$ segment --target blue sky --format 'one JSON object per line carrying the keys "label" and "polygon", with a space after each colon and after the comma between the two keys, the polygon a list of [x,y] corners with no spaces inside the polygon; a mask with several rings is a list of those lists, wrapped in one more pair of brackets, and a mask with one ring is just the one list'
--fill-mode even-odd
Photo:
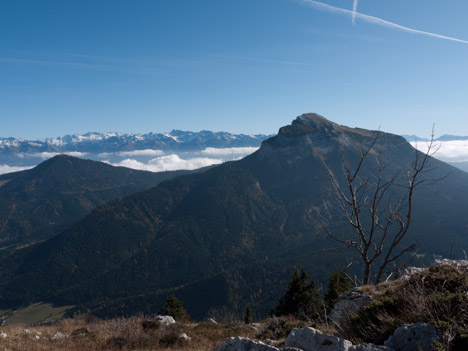
{"label": "blue sky", "polygon": [[[361,16],[365,14],[409,28],[457,39],[468,40],[466,20],[468,0],[439,1],[431,0],[323,0],[324,7],[312,0],[153,0],[123,1],[1,0],[0,8],[0,135],[35,139],[89,131],[148,132],[164,132],[172,129],[228,131],[238,133],[274,133],[301,113],[316,112],[340,124],[405,134],[429,135],[434,122],[436,134],[468,135],[468,43],[416,33]],[[352,14],[330,8],[332,6],[352,11],[355,1],[358,13],[353,26]]]}

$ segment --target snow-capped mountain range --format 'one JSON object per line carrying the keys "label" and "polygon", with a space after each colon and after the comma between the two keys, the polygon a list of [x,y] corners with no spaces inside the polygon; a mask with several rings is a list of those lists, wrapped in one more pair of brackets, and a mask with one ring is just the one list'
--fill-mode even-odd
{"label": "snow-capped mountain range", "polygon": [[252,135],[205,131],[197,132],[174,130],[167,133],[131,134],[121,133],[102,133],[92,132],[81,135],[77,134],[39,140],[28,140],[17,138],[0,138],[0,174],[28,169],[51,157],[62,154],[105,162],[114,165],[155,172],[160,171],[183,169],[194,169],[206,166],[240,158],[257,150],[261,143],[271,136],[262,134]]}
{"label": "snow-capped mountain range", "polygon": [[[183,169],[194,169],[231,160],[239,159],[257,150],[263,141],[272,136],[261,134],[254,135],[236,134],[224,132],[201,131],[197,132],[174,130],[167,133],[159,133],[135,134],[111,132],[107,133],[90,132],[85,134],[76,134],[39,140],[28,140],[10,137],[6,138],[0,138],[0,174],[28,169],[51,157],[62,154],[105,162],[114,165],[156,172],[161,171]],[[468,137],[447,135],[443,135],[435,140],[438,150],[434,156],[468,172]],[[411,135],[403,135],[413,146],[424,151],[427,139]]]}
{"label": "snow-capped mountain range", "polygon": [[167,151],[191,151],[202,150],[208,147],[220,148],[243,147],[259,147],[262,141],[270,136],[266,135],[255,135],[233,134],[226,132],[217,132],[205,131],[195,132],[176,130],[166,133],[131,134],[119,133],[100,133],[92,132],[81,135],[77,134],[39,140],[28,140],[17,138],[0,138],[0,154],[4,155],[8,153],[26,153],[57,152],[78,152],[95,153],[129,151],[148,149]]}

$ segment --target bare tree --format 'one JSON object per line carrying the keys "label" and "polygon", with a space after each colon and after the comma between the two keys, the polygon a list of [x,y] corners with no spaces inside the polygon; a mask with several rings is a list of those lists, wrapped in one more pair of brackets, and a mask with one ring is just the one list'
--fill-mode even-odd
{"label": "bare tree", "polygon": [[[385,276],[396,269],[388,270],[392,265],[396,266],[398,260],[407,253],[415,252],[416,243],[403,245],[402,241],[407,234],[412,220],[414,191],[417,187],[426,182],[435,180],[428,177],[428,173],[435,169],[428,165],[429,158],[435,153],[433,132],[426,154],[416,150],[414,160],[405,172],[387,170],[392,165],[383,162],[380,154],[374,150],[378,141],[382,134],[378,132],[368,147],[360,146],[360,156],[354,169],[342,155],[342,165],[343,177],[339,178],[335,172],[322,160],[324,166],[330,178],[335,205],[333,207],[339,214],[351,226],[351,231],[341,236],[332,233],[329,228],[325,228],[328,235],[338,242],[355,250],[358,254],[363,265],[362,284],[379,283]],[[373,158],[377,166],[375,174],[365,177],[361,174],[365,162],[370,162]]]}

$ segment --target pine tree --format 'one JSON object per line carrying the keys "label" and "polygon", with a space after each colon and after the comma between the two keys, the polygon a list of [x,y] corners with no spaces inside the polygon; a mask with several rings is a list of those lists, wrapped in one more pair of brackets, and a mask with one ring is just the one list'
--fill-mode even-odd
{"label": "pine tree", "polygon": [[328,290],[325,298],[329,307],[332,307],[335,302],[337,301],[340,294],[351,289],[352,285],[350,280],[346,274],[344,270],[336,272],[332,272],[329,278]]}
{"label": "pine tree", "polygon": [[161,313],[165,315],[172,316],[175,320],[180,321],[185,321],[189,320],[189,316],[187,312],[184,308],[181,302],[174,295],[166,299],[165,305]]}
{"label": "pine tree", "polygon": [[252,310],[249,304],[246,307],[244,315],[244,320],[245,324],[249,324],[252,323]]}
{"label": "pine tree", "polygon": [[299,274],[299,269],[296,269],[293,274],[285,294],[280,300],[278,305],[274,311],[274,315],[278,316],[285,315],[293,315],[300,318],[313,318],[319,315],[321,310],[321,295],[318,290],[314,281],[309,279],[308,275],[303,268]]}

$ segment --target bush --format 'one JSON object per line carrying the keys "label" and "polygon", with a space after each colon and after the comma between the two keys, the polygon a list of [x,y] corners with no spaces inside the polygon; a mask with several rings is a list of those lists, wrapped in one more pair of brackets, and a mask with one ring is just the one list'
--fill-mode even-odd
{"label": "bush", "polygon": [[452,266],[433,266],[425,271],[415,274],[405,281],[397,281],[385,288],[383,292],[375,295],[373,301],[367,306],[361,309],[357,315],[352,318],[350,333],[353,341],[362,341],[382,344],[400,325],[421,322],[432,323],[442,334],[442,344],[447,349],[454,351],[468,350],[468,294],[468,272],[464,270],[460,271]]}
{"label": "bush", "polygon": [[175,296],[171,296],[166,300],[165,305],[162,311],[161,312],[162,314],[172,316],[175,320],[180,321],[187,321],[189,320],[189,316],[187,312],[184,308],[182,304]]}
{"label": "bush", "polygon": [[144,331],[153,330],[158,329],[161,325],[162,324],[158,321],[148,320],[144,320],[142,323],[142,327]]}

